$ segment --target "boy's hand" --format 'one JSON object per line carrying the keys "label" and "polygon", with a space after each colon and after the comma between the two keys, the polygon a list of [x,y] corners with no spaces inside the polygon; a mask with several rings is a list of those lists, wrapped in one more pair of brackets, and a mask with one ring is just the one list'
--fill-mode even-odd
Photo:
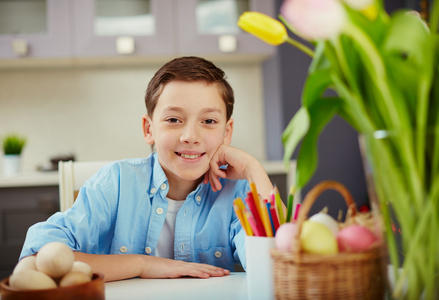
{"label": "boy's hand", "polygon": [[163,258],[155,257],[148,257],[147,268],[144,269],[140,277],[145,278],[175,278],[187,276],[194,277],[203,278],[216,277],[220,277],[231,274],[229,270],[224,269],[214,266],[206,264],[185,262],[181,261]]}
{"label": "boy's hand", "polygon": [[[213,191],[215,192],[221,190],[222,186],[218,178],[225,178],[234,180],[245,179],[255,183],[261,195],[265,196],[269,195],[273,187],[269,178],[259,161],[249,154],[239,149],[229,146],[221,145],[217,150],[210,162],[210,168],[205,175],[203,182],[206,183],[210,182]],[[220,169],[220,166],[228,165],[226,169]]]}

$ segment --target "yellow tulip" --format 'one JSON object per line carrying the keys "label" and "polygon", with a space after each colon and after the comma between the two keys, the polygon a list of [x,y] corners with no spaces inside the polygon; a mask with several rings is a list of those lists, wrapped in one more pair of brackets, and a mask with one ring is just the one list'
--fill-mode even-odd
{"label": "yellow tulip", "polygon": [[361,12],[362,13],[370,20],[373,21],[377,18],[378,13],[378,9],[376,5],[374,4],[372,4],[362,9]]}
{"label": "yellow tulip", "polygon": [[245,31],[257,37],[267,43],[275,46],[279,45],[283,43],[287,40],[288,36],[287,31],[284,25],[279,21],[262,13],[256,12],[244,12],[240,17],[238,21],[238,26]]}

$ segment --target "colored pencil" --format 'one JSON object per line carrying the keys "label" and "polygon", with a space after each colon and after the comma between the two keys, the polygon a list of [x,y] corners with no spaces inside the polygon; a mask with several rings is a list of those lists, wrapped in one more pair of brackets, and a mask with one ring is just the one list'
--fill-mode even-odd
{"label": "colored pencil", "polygon": [[279,221],[277,217],[275,206],[274,207],[273,202],[270,206],[270,214],[272,218],[275,230],[275,232],[278,230],[279,226]]}
{"label": "colored pencil", "polygon": [[[253,198],[252,192],[248,192],[247,196],[245,199],[246,202],[254,219],[256,226],[260,235],[264,236],[266,235],[264,227],[260,218],[259,212],[258,212],[256,204]],[[250,219],[249,222],[250,224]]]}
{"label": "colored pencil", "polygon": [[258,208],[258,211],[264,227],[265,231],[267,237],[273,237],[273,234],[270,223],[269,218],[268,212],[264,203],[259,197],[256,187],[255,183],[250,183],[250,186],[251,190],[254,200],[255,204]]}
{"label": "colored pencil", "polygon": [[271,205],[265,198],[264,200],[267,210],[270,222],[272,231],[274,236],[276,231],[276,229],[275,231],[274,222],[270,213],[270,209]]}
{"label": "colored pencil", "polygon": [[266,236],[260,232],[258,228],[257,224],[251,212],[247,211],[245,213],[245,217],[246,217],[252,230],[254,234],[254,236]]}
{"label": "colored pencil", "polygon": [[297,204],[296,206],[293,220],[297,220],[298,215],[300,210],[301,204]]}
{"label": "colored pencil", "polygon": [[252,230],[250,226],[246,217],[245,218],[245,213],[247,210],[241,198],[239,197],[234,200],[234,209],[237,216],[240,221],[241,224],[245,231],[248,236],[252,236],[254,235]]}
{"label": "colored pencil", "polygon": [[282,206],[282,200],[281,200],[279,192],[277,186],[274,187],[275,192],[274,193],[275,197],[275,201],[277,212],[278,210],[279,224],[281,225],[285,223],[285,217]]}
{"label": "colored pencil", "polygon": [[287,211],[286,222],[290,222],[291,220],[293,209],[294,194],[295,190],[294,186],[291,186],[289,192]]}

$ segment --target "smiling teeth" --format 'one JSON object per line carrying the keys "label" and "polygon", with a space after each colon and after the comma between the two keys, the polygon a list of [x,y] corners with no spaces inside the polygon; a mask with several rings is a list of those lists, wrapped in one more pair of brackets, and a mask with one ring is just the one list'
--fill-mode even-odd
{"label": "smiling teeth", "polygon": [[194,159],[200,157],[198,156],[202,156],[200,154],[196,155],[181,154],[181,157],[189,159]]}

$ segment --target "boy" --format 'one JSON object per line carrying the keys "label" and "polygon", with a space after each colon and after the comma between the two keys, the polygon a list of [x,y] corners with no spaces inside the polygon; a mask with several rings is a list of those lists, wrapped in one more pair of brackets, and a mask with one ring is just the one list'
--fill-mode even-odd
{"label": "boy", "polygon": [[227,275],[239,260],[245,267],[244,238],[245,234],[233,210],[233,200],[237,197],[245,197],[249,189],[248,181],[254,181],[261,195],[269,195],[272,185],[262,165],[250,155],[230,146],[233,129],[232,115],[234,100],[233,91],[225,78],[224,72],[208,61],[197,57],[181,57],[168,62],[154,75],[147,88],[145,99],[147,114],[143,116],[143,132],[146,143],[154,146],[157,150],[147,158],[124,160],[107,165],[84,184],[73,207],[62,213],[56,213],[45,222],[38,223],[29,228],[21,256],[33,255],[46,243],[56,241],[65,243],[75,251],[75,259],[86,262],[97,272],[104,273],[106,281],[135,277],[150,278],[166,278],[189,276],[204,278]]}

